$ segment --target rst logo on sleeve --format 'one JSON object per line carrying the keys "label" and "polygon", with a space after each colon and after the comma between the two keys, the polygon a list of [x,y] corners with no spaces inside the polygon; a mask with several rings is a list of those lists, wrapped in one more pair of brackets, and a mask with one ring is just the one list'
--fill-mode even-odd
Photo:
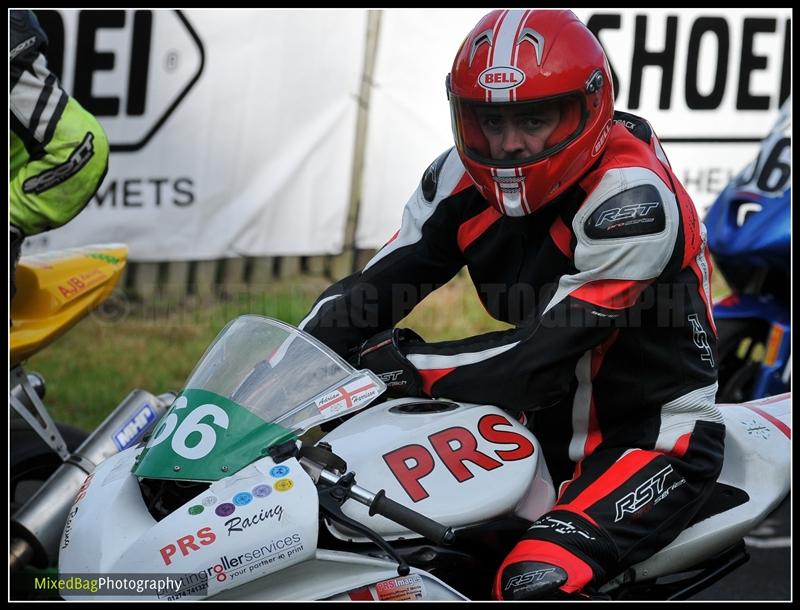
{"label": "rst logo on sleeve", "polygon": [[657,189],[653,185],[645,184],[626,190],[611,197],[598,207],[585,222],[585,232],[588,237],[594,239],[601,239],[627,237],[658,233],[664,230],[666,223],[662,199]]}

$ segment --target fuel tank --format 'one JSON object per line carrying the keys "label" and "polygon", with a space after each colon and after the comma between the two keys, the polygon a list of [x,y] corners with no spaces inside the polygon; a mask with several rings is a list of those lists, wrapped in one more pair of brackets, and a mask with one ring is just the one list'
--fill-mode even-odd
{"label": "fuel tank", "polygon": [[[357,484],[374,492],[384,489],[388,497],[441,523],[455,528],[476,524],[498,517],[514,515],[533,521],[552,506],[555,498],[552,482],[537,439],[513,417],[496,407],[437,400],[399,399],[376,405],[348,420],[323,438],[356,474]],[[420,537],[402,526],[377,515],[369,516],[367,507],[355,502],[345,502],[341,510],[350,517],[365,524],[388,540]],[[342,540],[365,540],[339,524],[330,524],[331,533]]]}

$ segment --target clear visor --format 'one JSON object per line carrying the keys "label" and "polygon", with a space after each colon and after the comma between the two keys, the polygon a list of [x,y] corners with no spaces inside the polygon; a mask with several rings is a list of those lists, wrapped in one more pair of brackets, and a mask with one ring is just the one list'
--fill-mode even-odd
{"label": "clear visor", "polygon": [[496,167],[514,167],[534,162],[554,154],[563,148],[583,131],[587,114],[580,95],[575,93],[557,97],[532,101],[504,103],[487,103],[464,100],[451,95],[451,109],[454,132],[458,146],[469,157],[483,164]]}

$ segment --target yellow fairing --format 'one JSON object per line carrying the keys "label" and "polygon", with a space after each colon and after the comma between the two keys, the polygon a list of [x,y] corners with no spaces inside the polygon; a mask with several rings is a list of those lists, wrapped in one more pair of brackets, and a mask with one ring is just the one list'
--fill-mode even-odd
{"label": "yellow fairing", "polygon": [[11,309],[10,348],[11,366],[20,363],[51,342],[70,328],[111,294],[126,264],[128,248],[121,244],[100,244],[23,257],[19,260],[16,272],[16,292]]}

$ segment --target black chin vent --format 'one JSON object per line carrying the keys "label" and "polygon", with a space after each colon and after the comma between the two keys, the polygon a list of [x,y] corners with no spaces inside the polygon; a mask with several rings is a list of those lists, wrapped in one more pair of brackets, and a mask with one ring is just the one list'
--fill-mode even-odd
{"label": "black chin vent", "polygon": [[457,409],[459,405],[448,401],[431,400],[427,401],[423,401],[407,403],[402,405],[392,407],[388,410],[393,413],[408,414],[423,414],[438,413],[450,411]]}
{"label": "black chin vent", "polygon": [[190,500],[205,492],[212,484],[207,482],[190,482],[186,481],[139,478],[139,485],[142,497],[151,515],[156,521],[160,521],[181,507]]}

